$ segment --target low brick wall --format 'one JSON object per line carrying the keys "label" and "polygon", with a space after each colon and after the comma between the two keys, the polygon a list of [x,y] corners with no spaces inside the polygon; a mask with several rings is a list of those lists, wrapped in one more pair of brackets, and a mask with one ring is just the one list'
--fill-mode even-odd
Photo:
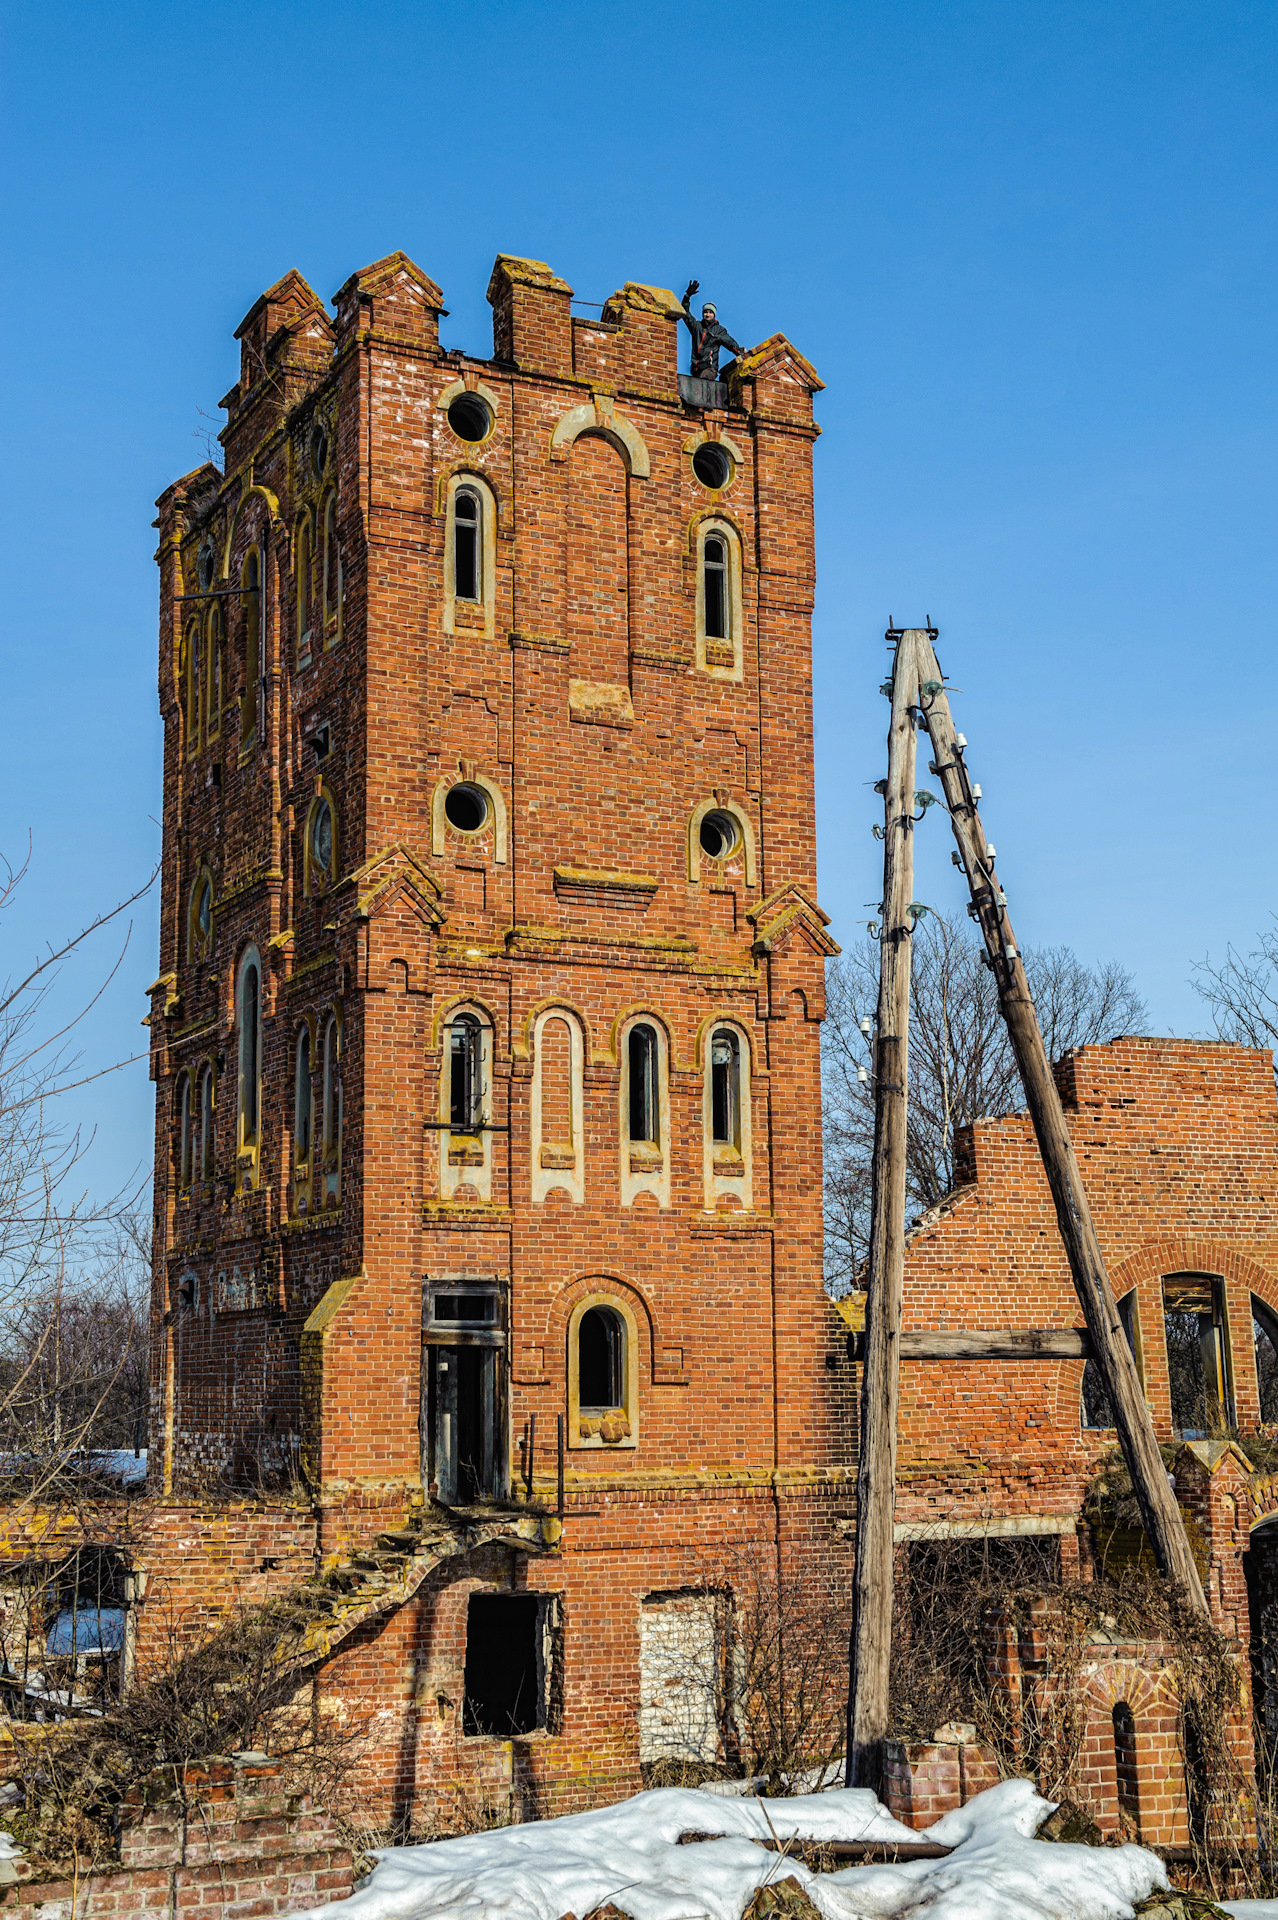
{"label": "low brick wall", "polygon": [[976,1741],[974,1728],[958,1724],[952,1729],[940,1729],[932,1741],[923,1743],[888,1742],[886,1747],[884,1803],[895,1818],[914,1829],[923,1829],[999,1782],[1001,1774],[994,1752]]}
{"label": "low brick wall", "polygon": [[249,1757],[214,1764],[186,1777],[184,1797],[170,1775],[158,1776],[133,1796],[134,1819],[125,1821],[119,1866],[57,1881],[25,1880],[0,1892],[0,1908],[38,1920],[129,1920],[133,1916],[184,1916],[184,1920],[226,1920],[293,1913],[347,1897],[354,1887],[351,1850],[340,1844],[330,1815],[315,1807],[308,1796],[285,1790],[273,1765]]}

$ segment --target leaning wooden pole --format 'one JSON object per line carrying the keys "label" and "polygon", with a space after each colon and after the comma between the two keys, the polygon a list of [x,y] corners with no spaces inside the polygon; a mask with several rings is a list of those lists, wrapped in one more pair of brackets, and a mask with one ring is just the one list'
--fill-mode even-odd
{"label": "leaning wooden pole", "polygon": [[1060,1232],[1098,1365],[1113,1407],[1120,1442],[1148,1537],[1162,1573],[1183,1588],[1204,1615],[1208,1609],[1181,1516],[1160,1452],[1135,1362],[1122,1327],[1007,908],[978,812],[979,789],[972,786],[929,633],[922,633],[918,652],[921,720],[930,733],[934,756],[931,769],[940,780],[1000,1000],[1053,1198]]}
{"label": "leaning wooden pole", "polygon": [[921,630],[905,630],[896,638],[884,805],[884,884],[880,931],[880,983],[874,1057],[875,1130],[857,1493],[857,1513],[846,1762],[846,1784],[880,1790],[887,1730],[893,1594],[893,1541],[900,1330],[904,1265],[909,1006],[910,1002],[916,730]]}

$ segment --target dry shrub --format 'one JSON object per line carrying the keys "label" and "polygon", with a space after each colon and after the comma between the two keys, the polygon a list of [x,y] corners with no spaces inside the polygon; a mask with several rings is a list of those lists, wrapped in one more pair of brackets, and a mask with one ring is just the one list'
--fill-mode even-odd
{"label": "dry shrub", "polygon": [[[256,1607],[241,1607],[202,1628],[171,1611],[164,1626],[164,1656],[104,1713],[45,1725],[11,1721],[12,1740],[0,1776],[20,1788],[22,1803],[5,1811],[6,1823],[35,1866],[54,1872],[84,1869],[116,1855],[132,1792],[160,1769],[167,1775],[185,1805],[188,1779],[210,1761],[247,1751],[261,1752],[278,1768],[284,1791],[309,1792],[328,1804],[348,1798],[367,1720],[348,1711],[341,1720],[322,1711],[312,1674],[285,1669],[278,1658],[282,1639],[310,1613],[303,1600],[287,1595]],[[198,1800],[198,1780],[189,1793]]]}

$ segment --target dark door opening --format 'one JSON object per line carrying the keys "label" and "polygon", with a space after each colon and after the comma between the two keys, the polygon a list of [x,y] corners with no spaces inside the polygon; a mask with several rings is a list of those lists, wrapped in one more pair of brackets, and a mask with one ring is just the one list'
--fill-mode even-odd
{"label": "dark door opening", "polygon": [[475,1346],[429,1348],[430,1429],[432,1438],[432,1493],[443,1505],[470,1504],[498,1496],[498,1406],[497,1375],[499,1356],[495,1348]]}
{"label": "dark door opening", "polygon": [[1221,1285],[1212,1275],[1180,1274],[1163,1279],[1165,1334],[1174,1430],[1181,1439],[1205,1438],[1232,1422],[1232,1409]]}
{"label": "dark door opening", "polygon": [[468,1735],[489,1735],[501,1738],[527,1734],[545,1724],[544,1597],[538,1595],[475,1593],[469,1598],[464,1683],[463,1732]]}

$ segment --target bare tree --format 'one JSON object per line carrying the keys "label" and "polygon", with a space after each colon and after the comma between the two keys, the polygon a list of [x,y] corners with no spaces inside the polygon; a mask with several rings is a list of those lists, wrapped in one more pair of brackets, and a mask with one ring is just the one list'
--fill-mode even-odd
{"label": "bare tree", "polygon": [[[965,917],[928,915],[919,921],[913,947],[907,1159],[910,1203],[920,1212],[937,1204],[955,1186],[954,1131],[976,1118],[1013,1112],[1022,1105],[1019,1078],[992,977]],[[870,1056],[859,1022],[876,1014],[880,949],[871,937],[829,967],[823,1053],[827,1281],[835,1293],[845,1292],[867,1249],[874,1119],[873,1084],[858,1079],[858,1068],[869,1070]],[[1023,952],[1049,1055],[1053,1060],[1077,1045],[1103,1041],[1144,1026],[1148,1013],[1129,972],[1113,961],[1089,968],[1065,946]]]}
{"label": "bare tree", "polygon": [[[62,1018],[55,1015],[55,989],[64,963],[82,953],[148,891],[155,875],[144,886],[58,945],[48,944],[26,970],[0,984],[0,1442],[7,1474],[23,1478],[33,1493],[44,1490],[88,1447],[119,1444],[124,1426],[131,1445],[137,1419],[121,1409],[137,1396],[141,1315],[140,1264],[145,1250],[137,1220],[140,1193],[118,1193],[103,1201],[88,1197],[78,1176],[90,1141],[62,1118],[58,1102],[70,1090],[119,1070],[142,1055],[100,1066],[87,1065],[75,1038],[126,958],[132,922],[97,988]],[[16,867],[0,855],[0,913],[13,906],[29,867],[30,851]]]}
{"label": "bare tree", "polygon": [[1272,925],[1256,936],[1256,944],[1246,955],[1229,945],[1223,962],[1213,966],[1209,955],[1192,965],[1191,987],[1210,1008],[1217,1037],[1251,1048],[1278,1048],[1278,916],[1271,916]]}

